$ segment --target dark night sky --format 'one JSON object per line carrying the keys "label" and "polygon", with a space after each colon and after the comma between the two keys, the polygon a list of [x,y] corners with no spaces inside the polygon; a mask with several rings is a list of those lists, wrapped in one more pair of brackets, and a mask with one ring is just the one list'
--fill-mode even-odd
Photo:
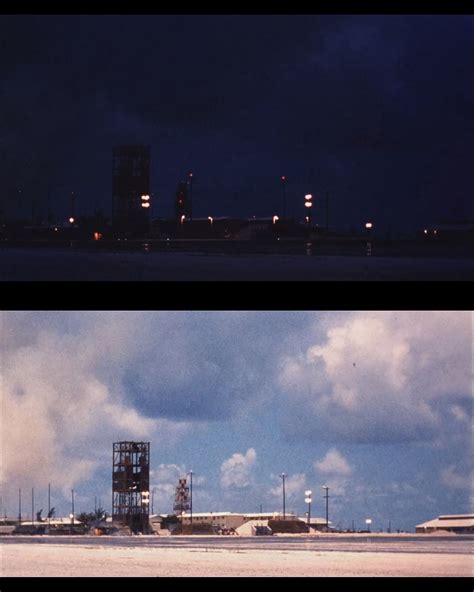
{"label": "dark night sky", "polygon": [[111,215],[111,146],[126,142],[152,145],[152,192],[155,197],[154,214],[170,217],[177,183],[189,170],[193,170],[195,215],[273,215],[281,201],[280,175],[287,174],[290,211],[302,218],[304,192],[311,191],[316,197],[315,217],[324,216],[323,197],[328,190],[332,225],[360,227],[369,218],[382,230],[407,230],[442,219],[472,218],[474,135],[474,16],[223,15],[55,16],[4,15],[0,19],[0,64],[2,71],[0,125],[2,160],[0,171],[5,209],[30,211],[33,196],[46,212],[48,196],[52,208],[65,217],[71,191],[76,192],[78,213],[88,213],[100,208]]}

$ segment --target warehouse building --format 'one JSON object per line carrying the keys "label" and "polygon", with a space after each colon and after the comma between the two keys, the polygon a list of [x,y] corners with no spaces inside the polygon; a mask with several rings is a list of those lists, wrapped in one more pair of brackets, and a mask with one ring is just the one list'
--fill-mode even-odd
{"label": "warehouse building", "polygon": [[474,533],[474,514],[465,514],[463,515],[442,515],[435,519],[416,526],[416,533],[432,533],[438,531],[443,531],[452,532],[458,534],[470,534]]}

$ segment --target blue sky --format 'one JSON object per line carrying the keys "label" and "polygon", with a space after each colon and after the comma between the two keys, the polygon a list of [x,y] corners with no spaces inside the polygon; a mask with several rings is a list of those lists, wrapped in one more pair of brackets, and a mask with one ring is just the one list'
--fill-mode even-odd
{"label": "blue sky", "polygon": [[35,509],[47,508],[47,484],[51,482],[54,505],[61,514],[69,513],[70,488],[75,489],[76,511],[93,509],[95,495],[110,511],[112,442],[131,439],[150,441],[154,511],[170,512],[176,479],[194,470],[194,511],[281,511],[282,499],[280,472],[286,473],[287,510],[304,514],[304,490],[313,489],[312,515],[325,515],[322,484],[330,487],[330,520],[346,529],[353,521],[359,529],[370,516],[374,531],[385,528],[412,530],[416,524],[442,513],[472,512],[472,316],[470,312],[401,311],[373,312],[106,312],[2,312],[2,513],[17,515],[18,488],[22,488],[24,500],[23,514],[30,512],[31,487],[35,488]]}

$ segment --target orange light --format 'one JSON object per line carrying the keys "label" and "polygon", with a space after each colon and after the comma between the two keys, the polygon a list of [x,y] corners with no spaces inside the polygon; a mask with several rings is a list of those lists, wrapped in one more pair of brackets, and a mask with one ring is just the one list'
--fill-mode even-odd
{"label": "orange light", "polygon": [[99,240],[102,238],[102,233],[96,232],[94,232],[94,240],[98,241]]}

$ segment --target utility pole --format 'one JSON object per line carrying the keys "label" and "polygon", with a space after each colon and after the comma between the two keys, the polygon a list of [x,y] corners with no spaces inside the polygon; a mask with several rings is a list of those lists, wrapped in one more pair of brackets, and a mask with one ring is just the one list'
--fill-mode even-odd
{"label": "utility pole", "polygon": [[51,517],[50,514],[51,513],[50,500],[50,482],[48,485],[48,535],[49,533]]}
{"label": "utility pole", "polygon": [[323,489],[325,489],[325,496],[324,496],[326,500],[326,532],[329,532],[329,528],[328,511],[329,487],[327,486],[322,486]]}
{"label": "utility pole", "polygon": [[286,510],[285,505],[286,501],[285,496],[285,479],[287,475],[283,473],[279,476],[282,478],[282,483],[283,503],[283,520],[286,520]]}
{"label": "utility pole", "polygon": [[327,190],[326,195],[326,235],[328,234],[329,224],[329,193]]}
{"label": "utility pole", "polygon": [[193,472],[194,471],[190,470],[190,515],[191,533],[192,535],[193,529]]}

